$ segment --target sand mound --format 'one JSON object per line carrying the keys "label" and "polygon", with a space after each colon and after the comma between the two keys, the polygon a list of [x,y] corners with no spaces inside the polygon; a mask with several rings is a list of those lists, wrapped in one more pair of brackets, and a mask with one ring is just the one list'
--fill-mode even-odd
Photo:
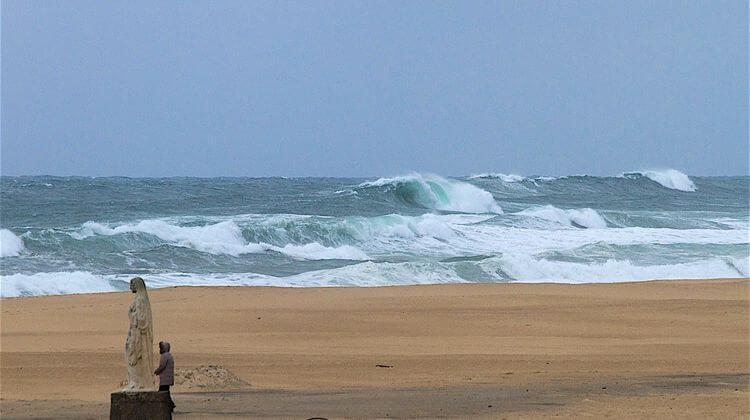
{"label": "sand mound", "polygon": [[222,390],[243,388],[249,386],[249,384],[224,367],[219,365],[202,365],[198,367],[187,369],[175,369],[175,382],[174,389],[179,390]]}

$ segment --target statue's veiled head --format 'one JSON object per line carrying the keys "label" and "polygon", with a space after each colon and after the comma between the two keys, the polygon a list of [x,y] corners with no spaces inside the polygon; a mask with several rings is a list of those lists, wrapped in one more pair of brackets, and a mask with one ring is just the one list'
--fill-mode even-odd
{"label": "statue's veiled head", "polygon": [[130,280],[130,289],[133,293],[144,292],[146,291],[146,288],[145,283],[143,279],[139,277],[135,277]]}

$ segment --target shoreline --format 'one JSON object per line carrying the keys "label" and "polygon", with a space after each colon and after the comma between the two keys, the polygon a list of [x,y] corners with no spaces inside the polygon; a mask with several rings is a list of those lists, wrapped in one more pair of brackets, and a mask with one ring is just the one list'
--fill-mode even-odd
{"label": "shoreline", "polygon": [[[182,416],[227,415],[263,417],[304,415],[287,407],[315,407],[332,416],[426,416],[491,417],[488,407],[523,416],[606,414],[626,417],[665,409],[675,400],[670,413],[690,417],[715,412],[727,417],[747,416],[750,373],[748,311],[750,279],[668,280],[609,283],[483,283],[363,287],[184,286],[149,289],[155,324],[155,340],[170,340],[178,370],[219,365],[250,385],[228,390],[220,384],[177,386],[173,393]],[[100,415],[125,373],[122,348],[127,330],[127,307],[133,295],[125,292],[99,293],[2,298],[0,362],[3,418],[25,418],[37,413],[72,417]],[[353,412],[344,412],[343,394],[353,402]]]}
{"label": "shoreline", "polygon": [[[750,277],[716,277],[714,278],[682,278],[668,279],[660,278],[641,280],[577,282],[531,281],[489,282],[464,282],[442,283],[399,284],[377,285],[345,285],[341,286],[337,285],[296,286],[254,285],[231,285],[227,284],[207,285],[170,285],[158,287],[148,287],[149,293],[159,290],[170,289],[186,289],[195,288],[199,289],[226,288],[256,288],[260,289],[264,288],[284,290],[317,289],[365,289],[424,287],[461,285],[469,286],[474,285],[545,285],[580,286],[656,283],[667,282],[689,282],[693,281],[702,282],[734,280],[750,280]],[[11,296],[5,297],[0,296],[0,301],[19,299],[39,298],[63,296],[78,296],[101,295],[125,293],[131,293],[126,289],[121,290],[95,291],[88,292]]]}

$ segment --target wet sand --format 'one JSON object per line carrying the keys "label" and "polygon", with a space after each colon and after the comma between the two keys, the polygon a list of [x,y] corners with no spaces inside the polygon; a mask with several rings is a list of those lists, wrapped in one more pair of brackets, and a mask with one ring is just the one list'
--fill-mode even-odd
{"label": "wet sand", "polygon": [[[475,417],[479,418],[602,417],[747,418],[750,414],[749,279],[572,285],[548,284],[474,284],[372,288],[171,288],[150,291],[155,323],[155,340],[170,340],[178,369],[221,364],[250,385],[238,389],[177,387],[173,394],[181,418],[213,417]],[[109,393],[115,390],[125,374],[122,350],[127,329],[127,307],[132,297],[128,292],[7,299],[1,300],[0,387],[2,417],[107,417]]]}

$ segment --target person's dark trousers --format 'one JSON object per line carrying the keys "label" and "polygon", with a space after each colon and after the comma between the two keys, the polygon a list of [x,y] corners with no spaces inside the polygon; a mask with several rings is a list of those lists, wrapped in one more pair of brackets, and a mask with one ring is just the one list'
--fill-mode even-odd
{"label": "person's dark trousers", "polygon": [[170,385],[161,385],[160,384],[159,391],[166,391],[168,394],[171,407],[173,410],[176,406],[173,401],[171,397],[170,389]]}

